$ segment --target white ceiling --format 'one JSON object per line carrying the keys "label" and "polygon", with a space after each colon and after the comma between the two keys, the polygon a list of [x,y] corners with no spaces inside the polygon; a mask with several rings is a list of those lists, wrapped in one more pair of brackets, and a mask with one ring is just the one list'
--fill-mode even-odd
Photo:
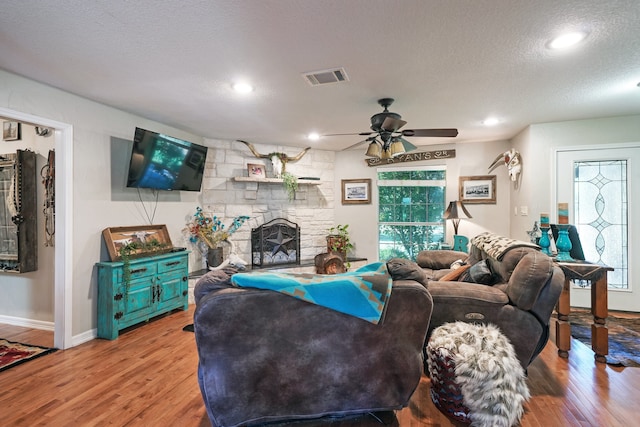
{"label": "white ceiling", "polygon": [[[639,0],[259,0],[183,0],[179,1],[125,0],[4,0],[0,9],[0,68],[35,80],[206,137],[338,150],[358,142],[362,136],[326,137],[312,143],[305,138],[306,133],[356,133],[368,130],[370,116],[381,111],[376,99],[390,96],[396,100],[390,110],[401,114],[407,129],[458,127],[458,142],[509,139],[529,124],[640,113],[640,11]],[[344,66],[350,82],[312,87],[303,78],[302,73]],[[545,48],[547,41],[565,30],[587,30],[590,34],[583,44],[561,53]],[[231,83],[244,78],[256,86],[253,94],[242,96],[231,91]],[[407,137],[415,145],[441,144],[451,139]],[[490,128],[480,125],[489,115],[501,119],[500,125]]]}

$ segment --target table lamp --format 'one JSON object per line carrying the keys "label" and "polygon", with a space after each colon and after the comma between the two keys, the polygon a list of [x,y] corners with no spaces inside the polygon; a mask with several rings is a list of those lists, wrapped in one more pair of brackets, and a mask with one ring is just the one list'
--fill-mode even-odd
{"label": "table lamp", "polygon": [[472,217],[461,201],[451,201],[443,216],[443,219],[448,220],[452,220],[454,228],[454,243],[453,250],[467,252],[467,246],[469,241],[467,237],[458,234],[458,227],[461,219],[470,219]]}

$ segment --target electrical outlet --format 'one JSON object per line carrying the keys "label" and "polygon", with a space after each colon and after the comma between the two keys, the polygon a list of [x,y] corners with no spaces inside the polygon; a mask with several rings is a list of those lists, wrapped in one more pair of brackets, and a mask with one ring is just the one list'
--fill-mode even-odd
{"label": "electrical outlet", "polygon": [[528,206],[521,206],[520,210],[521,214],[521,216],[528,216]]}

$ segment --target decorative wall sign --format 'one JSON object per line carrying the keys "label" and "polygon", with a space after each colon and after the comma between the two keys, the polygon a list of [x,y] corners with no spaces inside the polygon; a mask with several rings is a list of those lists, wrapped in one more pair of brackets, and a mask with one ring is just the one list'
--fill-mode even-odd
{"label": "decorative wall sign", "polygon": [[371,179],[350,179],[346,180],[342,180],[342,204],[367,204],[371,203]]}
{"label": "decorative wall sign", "polygon": [[417,161],[452,158],[456,157],[455,149],[450,149],[448,150],[442,150],[423,152],[415,152],[402,154],[390,159],[384,159],[376,158],[364,159],[369,167]]}
{"label": "decorative wall sign", "polygon": [[459,200],[466,204],[496,204],[496,175],[487,175],[483,176],[459,176]]}

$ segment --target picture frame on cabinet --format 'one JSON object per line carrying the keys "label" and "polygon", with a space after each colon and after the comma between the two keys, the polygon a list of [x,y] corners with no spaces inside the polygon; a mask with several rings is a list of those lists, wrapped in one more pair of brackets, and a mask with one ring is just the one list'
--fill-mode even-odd
{"label": "picture frame on cabinet", "polygon": [[129,246],[133,248],[132,252],[129,254],[131,258],[135,258],[151,254],[156,255],[163,253],[170,252],[173,247],[166,225],[142,225],[138,226],[109,227],[103,230],[103,236],[109,255],[111,261],[122,261],[121,250],[125,247]]}

